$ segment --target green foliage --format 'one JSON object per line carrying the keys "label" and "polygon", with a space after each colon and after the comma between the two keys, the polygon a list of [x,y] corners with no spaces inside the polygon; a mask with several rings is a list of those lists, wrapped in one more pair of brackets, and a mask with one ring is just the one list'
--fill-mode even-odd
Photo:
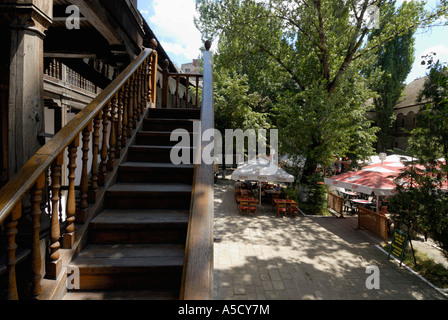
{"label": "green foliage", "polygon": [[349,156],[354,160],[372,155],[373,150],[371,146],[377,131],[365,117],[367,109],[365,102],[376,95],[370,88],[379,75],[374,72],[367,77],[359,72],[376,63],[376,51],[388,41],[400,36],[433,19],[423,11],[423,4],[415,1],[405,2],[387,17],[387,21],[379,31],[372,32],[367,23],[369,5],[378,5],[381,10],[395,1],[318,0],[314,1],[252,0],[197,0],[197,8],[200,15],[196,22],[204,38],[211,39],[219,36],[218,53],[215,60],[218,70],[247,75],[250,93],[258,92],[268,103],[255,111],[269,114],[274,126],[280,129],[280,150],[295,155],[306,157],[305,176],[313,173],[318,164],[327,165],[334,156]]}
{"label": "green foliage", "polygon": [[[414,60],[414,45],[415,41],[414,37],[415,29],[410,29],[409,31],[396,37],[380,46],[379,45],[377,62],[370,66],[368,73],[377,72],[381,72],[381,75],[375,83],[373,89],[379,94],[374,99],[374,104],[376,117],[375,119],[376,125],[381,129],[378,133],[378,152],[384,152],[388,149],[393,148],[394,126],[396,119],[394,109],[398,102],[405,86],[404,83],[412,67]],[[390,1],[381,9],[381,28],[373,32],[371,37],[379,35],[384,27],[392,16],[396,14],[396,1]]]}
{"label": "green foliage", "polygon": [[319,174],[314,174],[306,177],[306,181],[303,185],[308,189],[308,200],[300,205],[307,214],[316,215],[320,215],[325,214],[326,209],[327,205],[327,186],[323,183],[323,179]]}
{"label": "green foliage", "polygon": [[249,93],[249,87],[246,75],[241,76],[235,73],[230,74],[225,71],[220,73],[215,73],[214,80],[214,92],[215,118],[215,127],[222,132],[226,129],[240,129],[244,130],[249,129],[269,129],[270,127],[266,114],[261,113],[254,111],[263,103],[262,98],[257,92]]}

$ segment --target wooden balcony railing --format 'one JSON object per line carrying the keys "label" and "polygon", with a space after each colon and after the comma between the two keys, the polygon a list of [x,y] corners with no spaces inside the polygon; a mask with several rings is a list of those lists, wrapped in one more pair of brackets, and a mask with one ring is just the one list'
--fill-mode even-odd
{"label": "wooden balcony railing", "polygon": [[48,65],[44,71],[44,75],[45,74],[50,77],[58,80],[67,85],[82,89],[96,94],[99,92],[99,88],[96,85],[79,74],[66,66],[59,61],[55,59],[51,59]]}
{"label": "wooden balcony railing", "polygon": [[[199,90],[203,74],[170,73],[168,70],[169,61],[164,61],[165,67],[162,72],[163,77],[162,84],[162,100],[161,98],[162,108],[200,108],[200,99]],[[170,82],[175,85],[173,89],[170,90]]]}
{"label": "wooden balcony railing", "polygon": [[[205,148],[209,143],[198,139],[198,144],[195,158],[201,161],[196,161],[194,175],[193,190],[187,236],[185,256],[180,298],[187,300],[207,300],[212,298],[213,280],[213,251],[214,187],[214,163],[209,164],[202,162],[202,155]],[[205,44],[206,50],[204,53],[204,67],[201,118],[201,137],[205,130],[214,128],[213,82],[212,65],[210,49],[210,41]]]}
{"label": "wooden balcony railing", "polygon": [[[75,228],[75,221],[80,223],[87,222],[89,215],[89,203],[94,203],[100,200],[97,196],[100,188],[114,167],[116,159],[120,156],[120,152],[127,144],[143,112],[149,102],[156,103],[157,55],[155,50],[145,49],[120,75],[71,121],[65,126],[30,159],[24,166],[0,191],[0,225],[4,226],[7,239],[7,299],[19,299],[16,275],[16,238],[19,220],[23,214],[22,207],[29,206],[32,226],[31,243],[31,265],[32,279],[30,296],[35,299],[39,299],[44,291],[42,284],[43,276],[47,279],[56,279],[62,271],[62,249],[71,249],[77,236]],[[60,223],[60,207],[61,175],[63,162],[67,161],[68,183],[68,190],[65,225],[62,229]],[[44,209],[50,215],[50,243],[46,250],[49,254],[48,258],[41,254],[40,239],[40,218]],[[76,170],[77,151],[80,146],[82,151],[81,170]],[[79,186],[75,186],[75,180],[80,180]]]}

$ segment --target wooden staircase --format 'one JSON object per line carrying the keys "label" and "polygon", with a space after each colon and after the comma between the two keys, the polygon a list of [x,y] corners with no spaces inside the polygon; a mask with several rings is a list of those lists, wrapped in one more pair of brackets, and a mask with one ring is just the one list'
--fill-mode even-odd
{"label": "wooden staircase", "polygon": [[[194,122],[200,119],[200,109],[150,109],[141,129],[136,135],[135,142],[129,147],[126,159],[118,168],[116,181],[106,191],[103,211],[90,221],[88,233],[88,244],[69,265],[78,268],[80,275],[80,290],[70,290],[65,296],[64,300],[131,299],[178,299],[182,276],[194,170],[194,164],[172,165],[170,158],[171,148],[179,142],[170,140],[171,131],[178,128],[186,129],[192,135]],[[195,148],[189,147],[191,153]]]}

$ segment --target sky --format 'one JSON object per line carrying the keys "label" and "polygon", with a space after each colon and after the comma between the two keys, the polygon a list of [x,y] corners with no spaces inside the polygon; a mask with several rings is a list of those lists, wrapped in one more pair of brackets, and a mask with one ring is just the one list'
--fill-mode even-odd
{"label": "sky", "polygon": [[[200,49],[203,45],[200,32],[196,28],[193,21],[197,13],[195,9],[195,0],[138,0],[138,8],[173,62],[179,66],[198,58],[200,54]],[[406,81],[408,83],[427,74],[426,66],[421,65],[422,57],[431,52],[436,52],[436,56],[443,62],[448,62],[448,27],[436,27],[426,31],[420,30],[416,33],[415,60],[414,65]],[[438,0],[428,0],[427,8],[433,8]],[[405,0],[398,0],[399,4]]]}

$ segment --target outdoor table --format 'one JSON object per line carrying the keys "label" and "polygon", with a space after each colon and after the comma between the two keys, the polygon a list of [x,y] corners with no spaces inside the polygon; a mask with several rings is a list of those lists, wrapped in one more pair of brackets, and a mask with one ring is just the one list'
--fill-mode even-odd
{"label": "outdoor table", "polygon": [[238,198],[237,196],[237,201],[238,203],[242,201],[256,202],[257,204],[259,201],[259,200],[255,198],[247,198],[239,196]]}
{"label": "outdoor table", "polygon": [[[362,205],[364,206],[371,205],[372,203],[371,201],[363,199],[354,199],[350,200],[350,201],[358,205]],[[357,205],[356,208],[357,210]]]}
{"label": "outdoor table", "polygon": [[274,201],[276,206],[275,211],[277,211],[277,205],[280,203],[285,203],[288,207],[289,209],[289,205],[292,204],[297,204],[297,205],[299,204],[295,201],[290,199],[275,199],[272,201]]}
{"label": "outdoor table", "polygon": [[289,204],[293,203],[297,204],[297,202],[293,200],[289,199],[274,199],[274,202],[277,203],[285,203]]}

